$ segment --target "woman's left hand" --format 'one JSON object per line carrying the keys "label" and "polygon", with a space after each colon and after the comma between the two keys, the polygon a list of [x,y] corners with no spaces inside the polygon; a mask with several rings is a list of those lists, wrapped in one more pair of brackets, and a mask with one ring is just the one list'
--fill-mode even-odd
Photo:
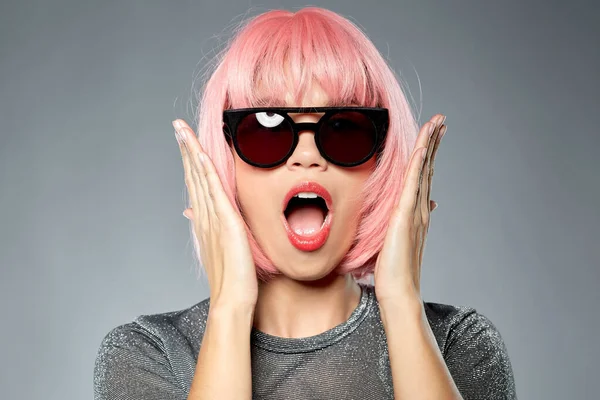
{"label": "woman's left hand", "polygon": [[437,207],[436,203],[430,199],[430,191],[436,153],[441,139],[446,131],[445,116],[437,114],[421,128],[410,162],[404,174],[402,194],[399,202],[392,214],[384,244],[382,249],[378,256],[374,272],[375,290],[379,303],[404,301],[407,299],[421,301],[420,288],[421,267],[426,238],[429,226],[430,212]]}

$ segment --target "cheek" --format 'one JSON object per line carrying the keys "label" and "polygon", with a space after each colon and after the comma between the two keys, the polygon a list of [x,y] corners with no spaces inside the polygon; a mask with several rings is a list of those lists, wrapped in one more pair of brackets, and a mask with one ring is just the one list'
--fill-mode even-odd
{"label": "cheek", "polygon": [[342,223],[344,226],[343,230],[346,235],[353,236],[355,233],[355,229],[358,225],[360,217],[360,211],[362,204],[362,200],[358,198],[354,197],[351,198],[349,197],[346,203]]}
{"label": "cheek", "polygon": [[370,172],[366,170],[362,171],[353,171],[355,174],[347,174],[344,178],[339,180],[339,182],[345,182],[340,186],[344,188],[344,192],[342,196],[344,199],[343,216],[344,224],[353,226],[357,224],[359,220],[361,208],[363,204],[364,195],[362,192],[364,185],[370,176]]}

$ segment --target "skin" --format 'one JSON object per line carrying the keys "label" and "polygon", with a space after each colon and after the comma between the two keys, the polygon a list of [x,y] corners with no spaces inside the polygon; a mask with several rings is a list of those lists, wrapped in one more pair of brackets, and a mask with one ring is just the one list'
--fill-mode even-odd
{"label": "skin", "polygon": [[[245,163],[234,150],[238,199],[255,238],[281,273],[269,283],[259,283],[259,292],[255,315],[255,326],[266,333],[284,337],[307,337],[323,332],[345,321],[358,304],[360,296],[360,288],[350,276],[342,276],[332,272],[350,248],[359,222],[357,217],[361,204],[358,194],[375,167],[375,157],[360,166],[349,168],[338,167],[326,161],[317,150],[313,131],[300,131],[298,146],[290,158],[281,166],[270,169],[255,168]],[[332,197],[334,211],[331,232],[324,246],[314,252],[305,252],[297,249],[289,241],[280,218],[282,201],[290,188],[296,184],[306,180],[316,181],[326,187]],[[328,95],[314,82],[299,106],[325,106],[328,102]],[[294,122],[317,122],[323,113],[290,114]],[[286,106],[295,106],[288,93]]]}
{"label": "skin", "polygon": [[[278,278],[268,283],[257,283],[241,217],[233,211],[210,159],[201,148],[194,133],[184,121],[176,120],[173,124],[176,129],[186,173],[186,182],[192,198],[192,208],[183,213],[194,222],[194,228],[206,253],[203,258],[211,289],[211,310],[227,310],[215,315],[227,315],[226,322],[212,322],[230,333],[238,330],[239,321],[249,321],[260,330],[277,336],[300,337],[315,335],[344,322],[358,303],[360,290],[350,277],[332,273],[347,250],[356,231],[359,201],[354,194],[358,193],[374,167],[374,160],[358,168],[341,168],[327,163],[319,154],[310,131],[300,133],[300,142],[293,155],[284,165],[268,170],[247,166],[234,152],[239,200],[245,216],[257,240],[282,273]],[[375,268],[375,289],[389,346],[390,360],[396,398],[411,398],[462,399],[448,371],[425,316],[420,291],[420,271],[431,212],[437,205],[429,197],[435,157],[441,139],[446,131],[443,115],[438,114],[422,127],[405,176],[400,202],[392,214],[386,238]],[[296,183],[305,179],[313,179],[323,184],[332,194],[336,212],[330,237],[325,245],[317,251],[306,253],[297,250],[288,242],[279,218],[283,196]],[[209,386],[208,366],[216,367],[206,360],[223,359],[223,353],[216,352],[217,344],[205,345],[203,340],[197,371],[201,369],[202,358],[207,367],[195,376],[191,394],[205,392]],[[245,333],[234,337],[246,358],[240,361],[240,381],[237,395],[247,395],[250,387],[248,348]],[[314,84],[300,106],[321,106],[327,102],[327,95]],[[294,117],[297,122],[317,120],[318,115],[302,114]],[[216,388],[214,393],[234,393],[235,388]]]}
{"label": "skin", "polygon": [[[314,141],[314,133],[310,131],[300,131],[298,146],[285,164],[271,169],[257,168],[246,164],[232,148],[236,171],[237,196],[244,215],[257,241],[282,274],[267,283],[257,282],[258,292],[254,316],[254,326],[263,332],[282,337],[303,337],[315,335],[330,329],[346,320],[358,304],[360,297],[360,288],[350,275],[343,276],[332,272],[350,248],[359,222],[357,217],[361,203],[358,194],[375,167],[375,157],[360,166],[349,168],[342,168],[329,163],[321,156]],[[316,181],[326,187],[332,196],[335,212],[329,237],[324,246],[313,252],[301,252],[289,242],[280,218],[282,201],[289,189],[297,183],[305,180]],[[293,103],[291,93],[287,95],[285,106],[326,106],[329,99],[318,83],[314,82],[300,104]],[[322,113],[290,114],[295,122],[316,122]],[[185,212],[190,219],[194,218],[193,207]],[[193,134],[185,122],[178,120],[183,124],[185,132]]]}

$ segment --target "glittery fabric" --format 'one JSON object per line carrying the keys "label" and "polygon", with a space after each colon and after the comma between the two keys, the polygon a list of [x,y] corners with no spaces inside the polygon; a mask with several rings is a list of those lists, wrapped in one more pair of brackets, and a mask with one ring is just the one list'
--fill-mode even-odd
{"label": "glittery fabric", "polygon": [[[253,399],[275,400],[294,399],[348,399],[375,400],[394,399],[387,343],[373,286],[361,283],[362,291],[360,302],[347,321],[321,334],[306,338],[284,338],[272,336],[252,328],[251,337]],[[95,400],[186,400],[193,377],[208,312],[209,298],[191,307],[180,311],[138,317],[132,322],[116,327],[108,333],[102,342],[96,360],[94,375]],[[492,322],[472,308],[425,302],[426,315],[449,370],[464,400],[484,400],[517,399],[512,369],[504,342]]]}

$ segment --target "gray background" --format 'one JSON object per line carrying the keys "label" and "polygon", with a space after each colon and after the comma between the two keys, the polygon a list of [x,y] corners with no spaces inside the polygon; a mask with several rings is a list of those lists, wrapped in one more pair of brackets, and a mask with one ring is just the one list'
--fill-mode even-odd
{"label": "gray background", "polygon": [[[92,368],[100,341],[109,330],[140,315],[182,309],[207,298],[206,284],[196,279],[188,225],[182,214],[184,203],[183,169],[170,121],[178,117],[191,121],[192,84],[226,35],[222,30],[254,7],[250,15],[273,8],[297,8],[305,4],[294,1],[231,1],[221,4],[205,1],[71,1],[4,2],[0,9],[0,218],[1,398],[59,400],[92,398]],[[423,122],[438,111],[447,115],[449,129],[437,157],[432,197],[440,204],[433,217],[423,269],[423,290],[425,300],[475,307],[498,326],[510,352],[520,399],[597,399],[599,311],[599,192],[598,131],[599,11],[594,2],[448,1],[335,1],[318,3],[357,21],[408,85]]]}

